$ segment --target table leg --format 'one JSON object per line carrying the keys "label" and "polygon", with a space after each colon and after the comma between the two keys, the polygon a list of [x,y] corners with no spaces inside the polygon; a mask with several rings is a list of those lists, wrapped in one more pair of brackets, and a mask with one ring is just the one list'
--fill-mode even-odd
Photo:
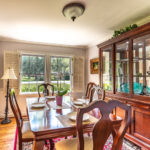
{"label": "table leg", "polygon": [[49,139],[50,143],[50,150],[54,150],[54,143],[52,139]]}

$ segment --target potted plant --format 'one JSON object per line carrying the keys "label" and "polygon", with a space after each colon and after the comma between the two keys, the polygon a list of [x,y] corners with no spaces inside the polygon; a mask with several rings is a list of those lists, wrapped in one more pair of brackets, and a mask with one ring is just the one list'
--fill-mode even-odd
{"label": "potted plant", "polygon": [[57,88],[56,101],[57,105],[62,106],[63,95],[65,95],[68,91],[68,90],[63,88],[61,85],[61,81],[63,77],[63,73],[59,72],[61,73],[58,73],[57,78],[57,86],[58,90]]}

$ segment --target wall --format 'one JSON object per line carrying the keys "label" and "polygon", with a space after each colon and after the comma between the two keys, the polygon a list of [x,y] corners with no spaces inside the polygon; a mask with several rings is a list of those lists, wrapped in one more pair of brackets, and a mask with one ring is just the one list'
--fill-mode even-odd
{"label": "wall", "polygon": [[[46,54],[62,56],[81,56],[85,57],[86,53],[84,48],[67,47],[61,46],[54,46],[38,44],[29,44],[25,43],[11,42],[7,42],[1,41],[0,44],[0,79],[3,73],[3,55],[5,50],[14,51],[18,50],[27,53],[33,53]],[[3,91],[3,82],[4,81],[0,80],[0,118],[4,117],[5,101],[5,94]],[[38,95],[20,95],[16,97],[18,98],[17,99],[23,115],[26,115],[26,104],[25,100],[27,97],[31,97],[36,96]],[[83,93],[73,93],[75,96],[79,97],[83,95]],[[9,110],[9,116],[12,116],[12,113],[10,107]]]}
{"label": "wall", "polygon": [[99,84],[99,75],[97,74],[91,74],[90,71],[90,59],[97,58],[99,57],[99,48],[98,50],[97,46],[92,46],[94,47],[89,47],[86,52],[86,64],[87,68],[86,72],[87,76],[86,79],[87,83],[86,84],[89,82],[96,82],[94,83]]}

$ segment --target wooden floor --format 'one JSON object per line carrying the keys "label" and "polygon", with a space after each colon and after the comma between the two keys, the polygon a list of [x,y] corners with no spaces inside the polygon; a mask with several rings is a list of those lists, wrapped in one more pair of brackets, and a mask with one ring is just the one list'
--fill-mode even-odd
{"label": "wooden floor", "polygon": [[[7,124],[4,125],[0,124],[0,150],[13,150],[15,135],[16,127],[16,123],[14,118],[11,118],[11,123]],[[1,118],[0,121],[1,123]]]}

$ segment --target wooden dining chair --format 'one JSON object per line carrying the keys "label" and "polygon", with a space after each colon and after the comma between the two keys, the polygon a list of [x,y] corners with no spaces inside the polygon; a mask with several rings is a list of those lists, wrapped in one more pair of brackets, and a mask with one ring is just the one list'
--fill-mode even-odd
{"label": "wooden dining chair", "polygon": [[[38,143],[37,145],[36,141],[37,143],[36,138],[35,136],[31,130],[30,126],[30,122],[26,120],[23,119],[22,116],[19,106],[17,102],[16,95],[15,97],[15,93],[14,91],[10,91],[9,96],[10,105],[12,110],[15,117],[16,122],[17,126],[18,135],[17,138],[18,136],[17,148],[18,146],[17,150],[22,150],[23,148],[23,143],[29,142],[33,142],[33,150],[35,149],[36,150],[38,146],[38,149],[43,149],[43,143],[45,143],[45,140],[49,139],[47,136],[43,137],[42,138],[38,137]],[[50,138],[50,143],[51,142],[53,144],[51,140]]]}
{"label": "wooden dining chair", "polygon": [[85,98],[89,99],[90,98],[90,94],[93,86],[98,86],[93,82],[89,82],[87,85],[85,96]]}
{"label": "wooden dining chair", "polygon": [[11,91],[9,95],[9,99],[11,108],[14,114],[16,120],[18,133],[18,142],[19,150],[22,150],[23,148],[23,144],[21,143],[25,142],[29,142],[34,141],[34,137],[35,138],[33,133],[32,132],[30,128],[30,124],[29,121],[23,121],[20,109],[19,108],[16,98],[15,93]]}
{"label": "wooden dining chair", "polygon": [[[102,101],[96,100],[98,101],[93,101],[89,106],[79,109],[77,115],[77,119],[76,123],[77,133],[78,137],[76,138],[69,139],[60,141],[55,144],[56,148],[56,150],[103,150],[105,144],[107,140],[110,136],[111,134],[113,135],[112,142],[112,150],[121,150],[124,136],[130,123],[131,119],[131,106],[128,106],[118,101],[114,100],[109,101],[109,102]],[[101,113],[101,118],[99,119],[98,120],[93,127],[92,136],[88,137],[84,137],[83,134],[84,133],[83,128],[82,119],[83,121],[83,114],[89,112],[95,108],[99,109],[99,110]],[[125,116],[120,125],[119,129],[117,131],[114,127],[114,123],[111,120],[109,116],[113,109],[117,107],[119,107],[125,111]]]}
{"label": "wooden dining chair", "polygon": [[105,98],[105,90],[104,90],[98,86],[94,85],[91,89],[90,96],[89,94],[90,104],[94,99],[94,97],[95,91],[99,100],[104,100]]}
{"label": "wooden dining chair", "polygon": [[[44,88],[43,92],[44,96],[49,96],[50,94],[51,93],[52,93],[51,95],[53,96],[54,94],[54,85],[47,83],[43,83],[44,84],[40,84],[38,87],[38,93],[39,97],[41,97],[40,90],[41,87],[45,87]],[[50,88],[51,90],[51,92],[50,92]]]}

